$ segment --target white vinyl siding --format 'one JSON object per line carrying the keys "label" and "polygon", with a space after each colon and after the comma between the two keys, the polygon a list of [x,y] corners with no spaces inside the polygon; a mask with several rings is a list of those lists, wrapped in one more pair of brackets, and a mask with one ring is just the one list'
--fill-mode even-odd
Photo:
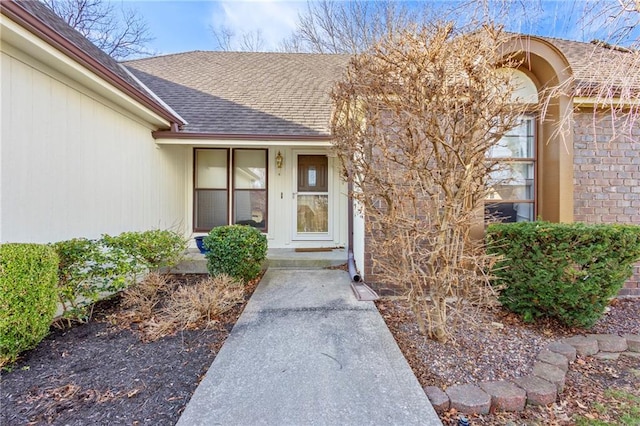
{"label": "white vinyl siding", "polygon": [[2,56],[2,110],[0,174],[0,197],[2,204],[0,214],[0,241],[49,242],[78,237],[96,237],[103,233],[116,234],[124,231],[169,228],[184,231],[186,220],[185,194],[189,151],[186,147],[157,146],[151,134],[153,127],[133,118],[86,88],[58,79],[51,74],[43,72],[47,67],[33,60],[28,63],[3,51]]}

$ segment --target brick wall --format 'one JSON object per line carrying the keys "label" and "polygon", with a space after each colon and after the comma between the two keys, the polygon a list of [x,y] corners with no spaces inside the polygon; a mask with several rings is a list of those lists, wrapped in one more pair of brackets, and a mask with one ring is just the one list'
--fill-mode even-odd
{"label": "brick wall", "polygon": [[[640,225],[640,120],[635,124],[631,134],[632,138],[624,137],[630,134],[620,135],[612,140],[614,134],[611,114],[603,113],[594,121],[594,116],[591,110],[574,114],[574,220],[587,223],[620,223]],[[364,271],[366,280],[379,294],[390,295],[396,294],[399,289],[396,283],[384,281],[382,276],[376,269],[374,260],[376,256],[376,244],[370,232],[366,232],[365,243],[365,260]],[[634,274],[621,291],[620,296],[640,296],[640,263],[634,268]]]}
{"label": "brick wall", "polygon": [[[628,133],[614,136],[613,124],[611,115],[604,112],[595,117],[592,111],[585,111],[574,114],[574,220],[589,223],[615,223],[640,225],[640,122],[635,123],[630,138]],[[634,276],[628,281],[619,295],[623,296],[640,296],[640,263],[635,268]]]}
{"label": "brick wall", "polygon": [[404,292],[402,284],[386,280],[384,276],[375,264],[375,259],[381,257],[381,255],[376,249],[376,242],[371,230],[371,223],[369,223],[365,232],[364,270],[365,280],[369,286],[375,290],[380,296],[390,296],[403,295]]}

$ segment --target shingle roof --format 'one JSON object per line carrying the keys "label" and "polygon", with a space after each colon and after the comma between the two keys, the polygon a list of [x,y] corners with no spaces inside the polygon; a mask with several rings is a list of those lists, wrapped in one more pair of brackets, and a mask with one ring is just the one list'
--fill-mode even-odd
{"label": "shingle roof", "polygon": [[342,77],[350,56],[343,55],[195,51],[126,62],[126,66],[146,85],[189,122],[182,131],[199,133],[265,135],[312,136],[328,136],[332,105],[329,95],[334,82]]}
{"label": "shingle roof", "polygon": [[545,37],[544,39],[556,46],[566,57],[571,67],[575,80],[576,95],[581,96],[593,95],[600,88],[623,90],[640,90],[640,56],[639,52],[598,44],[581,42]]}

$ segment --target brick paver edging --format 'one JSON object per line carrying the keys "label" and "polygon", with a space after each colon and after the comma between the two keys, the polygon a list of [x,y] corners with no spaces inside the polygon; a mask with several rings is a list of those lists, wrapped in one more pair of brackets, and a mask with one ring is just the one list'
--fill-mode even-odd
{"label": "brick paver edging", "polygon": [[551,343],[538,354],[531,375],[509,381],[492,381],[482,382],[477,385],[454,385],[444,391],[434,386],[423,387],[436,412],[444,412],[453,407],[463,414],[488,414],[491,410],[502,411],[523,411],[526,405],[544,405],[554,402],[559,394],[563,391],[567,371],[578,355],[583,356],[592,356],[603,359],[616,359],[621,355],[640,357],[640,335],[589,334],[584,336],[576,336]]}

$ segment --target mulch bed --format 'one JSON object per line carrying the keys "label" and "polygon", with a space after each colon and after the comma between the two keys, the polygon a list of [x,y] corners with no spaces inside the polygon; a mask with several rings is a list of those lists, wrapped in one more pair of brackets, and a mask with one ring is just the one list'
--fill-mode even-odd
{"label": "mulch bed", "polygon": [[[119,296],[97,304],[91,321],[64,329],[52,328],[50,334],[33,350],[24,354],[20,360],[2,373],[0,395],[0,425],[52,424],[63,425],[118,424],[137,425],[141,424],[174,425],[224,342],[257,284],[256,280],[247,286],[244,303],[221,315],[213,325],[209,324],[207,328],[182,330],[152,342],[143,342],[143,337],[134,324],[122,324],[116,315],[121,308]],[[202,277],[198,275],[175,275],[173,279],[187,285]]]}
{"label": "mulch bed", "polygon": [[[69,425],[104,424],[151,425],[174,425],[224,342],[257,284],[256,280],[247,287],[245,302],[222,315],[206,327],[183,330],[149,343],[136,324],[124,323],[119,297],[97,304],[91,322],[64,329],[52,328],[50,335],[35,349],[27,353],[16,363],[2,373],[0,392],[0,425],[46,424]],[[422,385],[435,385],[444,388],[456,383],[475,383],[482,380],[506,379],[527,374],[538,351],[548,342],[566,336],[588,332],[609,333],[640,333],[640,299],[616,301],[610,312],[589,331],[563,327],[552,321],[540,321],[534,324],[524,324],[514,315],[497,308],[474,319],[480,327],[455,334],[455,342],[444,345],[427,339],[418,332],[413,315],[401,299],[378,301],[378,307]],[[542,407],[529,407],[522,413],[494,413],[484,416],[470,416],[471,425],[531,424],[572,425],[577,414],[616,424],[615,410],[620,401],[606,393],[607,389],[621,389],[640,396],[640,360],[623,356],[618,361],[604,361],[587,356],[572,364],[564,392],[554,405]],[[440,415],[444,425],[458,425],[459,412],[451,411]],[[172,277],[187,285],[202,277],[197,275],[182,275]],[[598,412],[595,407],[598,402],[612,408],[606,413]]]}
{"label": "mulch bed", "polygon": [[[518,316],[500,308],[475,313],[472,319],[476,327],[465,327],[453,334],[453,341],[443,344],[427,339],[419,333],[414,316],[406,302],[400,299],[387,299],[377,302],[378,308],[422,386],[437,386],[443,389],[456,384],[475,384],[488,380],[505,380],[530,374],[537,353],[548,343],[570,336],[593,333],[616,334],[640,334],[640,299],[615,299],[607,312],[590,330],[567,327],[553,320],[541,320],[534,323],[524,323]],[[468,416],[472,425],[575,425],[577,416],[610,424],[625,424],[616,415],[616,407],[622,403],[606,391],[622,390],[640,398],[640,359],[622,355],[618,360],[601,360],[594,357],[580,357],[570,367],[564,391],[553,405],[539,407],[527,407],[523,413],[492,413],[488,415]],[[460,415],[454,410],[441,414],[441,419],[445,425],[457,425]],[[598,411],[598,404],[607,406],[606,412]]]}

